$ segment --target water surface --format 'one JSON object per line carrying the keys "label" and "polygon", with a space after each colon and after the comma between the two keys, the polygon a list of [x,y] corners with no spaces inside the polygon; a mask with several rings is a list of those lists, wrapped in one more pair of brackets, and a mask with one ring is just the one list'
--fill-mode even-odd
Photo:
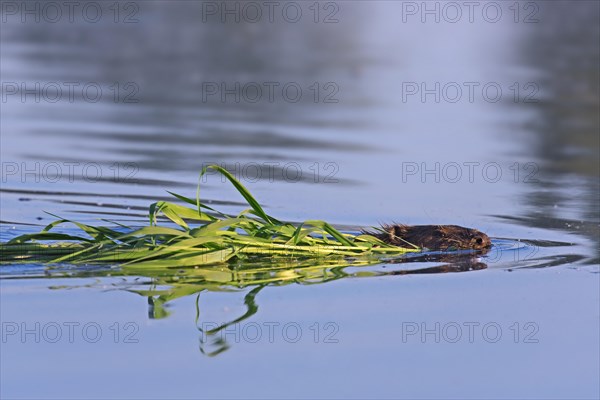
{"label": "water surface", "polygon": [[[252,23],[206,15],[206,2],[120,2],[117,24],[107,2],[98,23],[76,16],[75,20],[21,19],[20,10],[3,9],[0,40],[2,180],[1,240],[38,230],[54,219],[43,211],[89,223],[145,224],[148,204],[168,197],[167,189],[193,197],[199,170],[208,163],[224,164],[265,204],[267,212],[283,220],[325,219],[348,231],[392,221],[414,224],[457,224],[478,228],[494,238],[494,250],[478,258],[447,259],[433,253],[367,267],[295,269],[271,274],[270,285],[240,279],[231,271],[172,271],[140,276],[117,267],[6,265],[1,266],[2,398],[202,398],[598,398],[599,389],[599,115],[599,10],[597,1],[502,3],[498,22],[477,8],[470,23],[466,6],[460,4],[463,18],[451,23],[454,14],[440,2],[440,22],[411,2],[321,2],[317,21],[309,3],[297,3],[304,13],[296,24],[280,18]],[[202,196],[227,213],[244,209],[243,199],[215,174],[202,183]],[[255,87],[301,87],[303,95],[297,101],[277,90],[272,102],[265,93],[253,102]],[[249,91],[221,96],[221,84],[230,89],[237,83]],[[82,87],[102,89],[97,100]]]}

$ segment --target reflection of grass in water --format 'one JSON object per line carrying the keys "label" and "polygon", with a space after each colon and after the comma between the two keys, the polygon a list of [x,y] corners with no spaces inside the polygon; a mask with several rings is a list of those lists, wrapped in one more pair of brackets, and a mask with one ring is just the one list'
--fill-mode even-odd
{"label": "reflection of grass in water", "polygon": [[[199,349],[201,353],[210,356],[215,356],[229,349],[230,345],[221,335],[228,328],[253,316],[259,311],[255,298],[262,289],[268,286],[281,286],[289,284],[318,284],[350,276],[342,270],[349,265],[359,265],[351,262],[339,264],[334,263],[330,260],[326,263],[316,264],[315,259],[311,262],[293,263],[286,265],[272,265],[271,269],[266,263],[258,267],[238,269],[234,268],[224,268],[217,271],[206,268],[194,268],[178,271],[183,275],[171,276],[166,275],[153,277],[153,287],[146,290],[133,289],[129,291],[148,297],[150,318],[159,319],[169,316],[169,312],[165,307],[170,302],[178,298],[196,294],[196,310],[195,323],[200,335]],[[208,292],[225,292],[242,291],[247,288],[252,289],[244,295],[245,312],[238,316],[208,329],[202,326],[201,320],[202,310],[200,304],[201,294]],[[373,271],[369,275],[377,275]]]}
{"label": "reflection of grass in water", "polygon": [[[121,283],[115,283],[114,289],[128,291],[148,298],[148,316],[152,319],[166,319],[170,314],[168,307],[173,300],[196,295],[196,327],[199,333],[199,349],[201,353],[210,356],[215,356],[229,349],[230,345],[223,337],[223,333],[230,327],[251,317],[258,312],[258,305],[255,299],[259,292],[267,286],[284,286],[290,284],[313,285],[349,277],[364,277],[390,274],[386,272],[364,271],[348,273],[343,270],[350,266],[363,266],[381,263],[381,257],[362,258],[332,257],[290,258],[286,260],[261,257],[253,257],[256,259],[240,260],[236,263],[206,266],[172,268],[168,267],[139,268],[135,266],[116,269],[111,268],[88,270],[78,267],[58,266],[49,268],[49,278],[115,277],[144,277],[150,280],[125,280]],[[231,318],[207,329],[201,321],[202,312],[201,301],[202,295],[210,292],[243,293],[246,311],[236,317]],[[83,286],[88,287],[107,286],[102,281]],[[60,290],[82,286],[63,286],[51,287]]]}
{"label": "reflection of grass in water", "polygon": [[[80,267],[66,269],[70,276],[141,276],[151,278],[153,283],[146,289],[127,289],[148,298],[150,318],[164,318],[170,314],[164,306],[174,299],[197,294],[197,324],[200,317],[199,298],[202,291],[227,291],[252,288],[245,298],[246,312],[239,317],[205,332],[198,328],[218,349],[204,354],[217,355],[229,346],[216,336],[220,331],[255,314],[258,309],[254,298],[263,287],[293,283],[308,284],[321,283],[345,277],[344,267],[378,264],[383,256],[392,257],[419,250],[401,248],[387,244],[370,235],[352,235],[339,232],[325,221],[309,220],[297,226],[279,221],[266,213],[250,193],[227,171],[218,166],[209,166],[200,173],[201,178],[210,167],[224,174],[251,207],[235,216],[224,214],[200,202],[199,187],[195,200],[171,192],[175,198],[194,207],[162,201],[150,205],[148,226],[136,229],[121,225],[118,231],[104,226],[94,226],[59,218],[38,233],[22,235],[0,245],[2,264],[29,263],[41,263],[49,265],[50,276],[60,276],[66,264],[95,265],[96,269],[88,271]],[[82,231],[80,235],[57,233],[52,229],[64,223],[72,223]],[[177,227],[158,226],[157,218],[161,213]],[[120,269],[104,268],[117,263]],[[188,225],[189,221],[197,222],[196,228]],[[363,275],[372,275],[376,273],[365,271]]]}
{"label": "reflection of grass in water", "polygon": [[[193,207],[162,201],[152,204],[149,211],[149,226],[135,229],[120,225],[125,232],[114,230],[104,226],[92,226],[60,218],[38,233],[22,235],[0,245],[3,263],[31,262],[84,264],[118,263],[125,268],[144,272],[157,268],[170,268],[199,266],[211,268],[204,273],[217,281],[222,281],[218,267],[238,263],[235,273],[257,275],[260,271],[248,272],[238,261],[244,261],[254,266],[262,259],[267,259],[279,269],[289,269],[295,262],[314,258],[335,259],[342,263],[349,258],[366,260],[378,255],[391,254],[401,254],[419,249],[406,249],[389,245],[370,235],[352,235],[341,233],[325,221],[309,220],[297,226],[279,221],[266,213],[246,188],[242,185],[226,170],[218,166],[212,166],[202,169],[201,178],[210,167],[223,174],[246,200],[251,207],[234,216],[224,214],[200,202],[198,189],[196,200],[172,193],[174,197],[185,203],[195,205]],[[56,233],[51,230],[64,223],[73,223],[81,230],[83,235]],[[159,226],[157,218],[160,213],[175,224],[176,228]],[[198,222],[198,227],[190,227],[187,221]],[[269,276],[263,275],[265,281],[272,280]]]}
{"label": "reflection of grass in water", "polygon": [[[75,269],[61,266],[51,269],[48,277],[55,278],[79,278],[88,276],[135,277],[135,280],[127,279],[120,283],[114,283],[114,289],[125,290],[146,297],[149,305],[148,316],[153,319],[162,319],[168,317],[170,313],[168,306],[173,300],[196,295],[196,312],[195,321],[199,336],[199,351],[208,356],[215,356],[227,350],[231,344],[226,341],[223,334],[227,332],[227,328],[250,318],[256,314],[259,308],[256,297],[261,290],[268,286],[284,286],[290,284],[310,285],[324,283],[340,279],[411,274],[455,272],[484,268],[472,258],[473,254],[455,255],[456,260],[446,259],[448,255],[440,255],[438,261],[442,263],[461,260],[463,265],[444,265],[419,269],[386,270],[365,268],[353,268],[384,263],[389,265],[395,263],[432,261],[414,257],[391,256],[383,260],[379,257],[363,258],[320,258],[292,259],[276,262],[271,259],[261,258],[236,264],[196,267],[169,268],[165,267],[146,268],[98,269],[87,271],[79,267]],[[246,311],[235,317],[231,317],[217,325],[212,320],[208,329],[201,320],[205,310],[201,305],[201,299],[209,292],[243,293]],[[106,288],[106,283],[100,281],[86,286]],[[82,286],[54,286],[55,290]],[[139,275],[149,279],[138,280]]]}
{"label": "reflection of grass in water", "polygon": [[366,261],[361,264],[350,261],[335,263],[332,259],[320,263],[314,260],[301,262],[296,262],[285,265],[276,265],[270,266],[265,263],[257,267],[238,268],[234,266],[199,268],[188,268],[176,270],[164,269],[156,269],[150,273],[146,271],[135,271],[125,270],[128,274],[141,275],[152,279],[152,286],[147,289],[135,289],[131,291],[144,296],[152,297],[160,304],[164,304],[173,300],[205,291],[237,291],[245,288],[261,286],[281,286],[289,284],[314,284],[327,282],[349,276],[342,268],[350,266],[367,265]]}

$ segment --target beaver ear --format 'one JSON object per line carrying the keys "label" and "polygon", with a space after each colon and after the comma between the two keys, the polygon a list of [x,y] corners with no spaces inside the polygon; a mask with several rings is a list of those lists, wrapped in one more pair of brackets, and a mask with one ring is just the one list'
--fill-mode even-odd
{"label": "beaver ear", "polygon": [[406,230],[405,226],[401,225],[394,225],[393,230],[393,234],[398,237],[402,237],[406,234]]}

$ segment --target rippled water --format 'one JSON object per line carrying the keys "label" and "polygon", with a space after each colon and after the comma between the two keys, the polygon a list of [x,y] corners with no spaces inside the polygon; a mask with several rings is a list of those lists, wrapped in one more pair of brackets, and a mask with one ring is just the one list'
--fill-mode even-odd
{"label": "rippled water", "polygon": [[[72,23],[65,12],[59,20],[39,3],[3,2],[0,45],[2,178],[1,241],[38,230],[54,219],[45,212],[94,224],[102,219],[130,225],[143,225],[150,202],[170,197],[166,190],[194,196],[200,168],[212,162],[227,166],[275,217],[286,220],[324,219],[349,232],[390,221],[412,224],[457,224],[481,229],[493,238],[494,247],[487,255],[421,253],[371,266],[298,265],[283,269],[251,262],[235,269],[158,271],[151,277],[114,266],[1,265],[2,397],[293,398],[315,397],[372,398],[597,398],[599,394],[599,124],[599,7],[597,2],[502,2],[497,23],[490,2],[478,3],[470,19],[467,6],[459,1],[460,20],[446,3],[428,2],[431,9],[439,8],[439,23],[416,2],[328,2],[295,4],[303,13],[295,24],[275,12],[273,22],[220,22],[219,7],[248,7],[238,2],[150,2],[102,3],[102,16],[96,23],[76,11]],[[244,209],[243,199],[215,174],[202,182],[202,196],[224,212]],[[241,85],[238,94],[226,90]]]}

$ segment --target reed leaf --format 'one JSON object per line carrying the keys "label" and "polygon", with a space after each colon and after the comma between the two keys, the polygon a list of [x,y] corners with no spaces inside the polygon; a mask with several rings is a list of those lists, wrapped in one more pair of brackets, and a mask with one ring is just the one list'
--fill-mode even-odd
{"label": "reed leaf", "polygon": [[[94,226],[54,216],[58,219],[49,224],[37,233],[22,235],[0,244],[1,263],[31,262],[31,260],[53,264],[67,263],[72,264],[115,264],[135,270],[158,271],[164,269],[198,267],[212,268],[216,265],[235,265],[234,271],[250,276],[253,281],[266,283],[299,278],[296,272],[288,271],[278,276],[261,276],[272,271],[273,265],[283,265],[282,270],[298,267],[304,260],[319,260],[318,265],[340,264],[366,265],[374,263],[382,256],[397,255],[420,250],[402,248],[387,244],[372,236],[363,234],[355,235],[341,232],[325,221],[317,220],[307,220],[297,226],[280,221],[267,214],[250,192],[225,169],[215,165],[209,165],[200,172],[199,180],[212,168],[228,179],[250,207],[234,216],[223,213],[205,205],[200,200],[200,184],[195,199],[169,192],[176,199],[197,209],[166,201],[155,202],[149,206],[149,226],[133,228],[118,223],[119,231],[105,226]],[[52,232],[64,223],[74,224],[88,238],[81,235]],[[270,260],[264,273],[261,268],[245,272],[246,265],[263,265],[264,260]],[[171,226],[160,226],[157,217],[162,214],[171,222]],[[219,217],[207,214],[201,210],[207,209]]]}

